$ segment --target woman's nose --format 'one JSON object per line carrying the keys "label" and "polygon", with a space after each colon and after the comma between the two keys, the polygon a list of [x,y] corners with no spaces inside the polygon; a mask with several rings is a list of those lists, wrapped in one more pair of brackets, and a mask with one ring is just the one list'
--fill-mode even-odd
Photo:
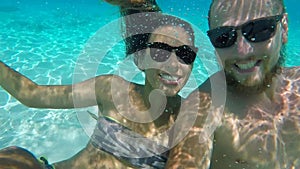
{"label": "woman's nose", "polygon": [[168,60],[167,61],[167,66],[169,71],[176,72],[178,70],[179,66],[179,61],[176,54],[174,53],[176,52],[172,52]]}

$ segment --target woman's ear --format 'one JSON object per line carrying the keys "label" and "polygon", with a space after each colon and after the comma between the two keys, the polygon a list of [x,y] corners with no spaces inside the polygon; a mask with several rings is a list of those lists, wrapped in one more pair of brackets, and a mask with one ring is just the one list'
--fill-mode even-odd
{"label": "woman's ear", "polygon": [[288,15],[289,14],[285,13],[284,12],[283,17],[281,21],[282,25],[282,40],[283,44],[287,43],[288,39]]}
{"label": "woman's ear", "polygon": [[145,70],[145,51],[141,50],[139,52],[138,50],[135,54],[134,52],[134,62],[139,69],[143,71]]}

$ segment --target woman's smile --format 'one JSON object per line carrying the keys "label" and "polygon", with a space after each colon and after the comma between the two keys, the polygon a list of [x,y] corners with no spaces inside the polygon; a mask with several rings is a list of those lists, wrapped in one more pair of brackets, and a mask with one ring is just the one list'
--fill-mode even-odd
{"label": "woman's smile", "polygon": [[181,77],[180,77],[176,75],[172,75],[165,73],[159,73],[159,78],[162,83],[168,85],[179,85],[181,80]]}

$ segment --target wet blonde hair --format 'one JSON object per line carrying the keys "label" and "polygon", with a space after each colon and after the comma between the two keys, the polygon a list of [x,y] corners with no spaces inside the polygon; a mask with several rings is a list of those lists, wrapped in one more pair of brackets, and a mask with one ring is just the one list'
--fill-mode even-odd
{"label": "wet blonde hair", "polygon": [[[269,0],[270,6],[272,6],[271,11],[274,15],[277,14],[282,14],[286,12],[286,8],[284,2],[284,0]],[[213,18],[212,15],[212,10],[213,12],[212,8],[215,7],[214,4],[222,1],[218,0],[212,0],[212,4],[211,2],[210,7],[208,13],[208,25],[210,29],[211,27],[211,19]],[[222,5],[222,3],[219,4]]]}

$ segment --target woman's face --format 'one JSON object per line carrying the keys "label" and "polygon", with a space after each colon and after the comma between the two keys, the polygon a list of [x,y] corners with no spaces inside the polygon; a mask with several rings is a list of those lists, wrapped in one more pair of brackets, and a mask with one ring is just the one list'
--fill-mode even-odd
{"label": "woman's face", "polygon": [[[178,57],[175,51],[179,49],[180,50],[185,52],[185,48],[174,48],[175,47],[179,47],[185,45],[193,46],[191,39],[184,29],[178,26],[175,27],[171,26],[164,26],[158,28],[154,31],[150,37],[148,44],[153,44],[151,47],[151,45],[146,49],[145,54],[142,58],[140,63],[145,71],[146,79],[146,85],[150,85],[154,89],[159,89],[163,91],[167,96],[173,96],[177,94],[183,87],[186,83],[189,77],[193,67],[193,63],[188,64]],[[167,48],[171,49],[173,46],[174,50],[168,51]],[[189,52],[198,52],[193,50]],[[188,57],[190,55],[183,55]]]}

